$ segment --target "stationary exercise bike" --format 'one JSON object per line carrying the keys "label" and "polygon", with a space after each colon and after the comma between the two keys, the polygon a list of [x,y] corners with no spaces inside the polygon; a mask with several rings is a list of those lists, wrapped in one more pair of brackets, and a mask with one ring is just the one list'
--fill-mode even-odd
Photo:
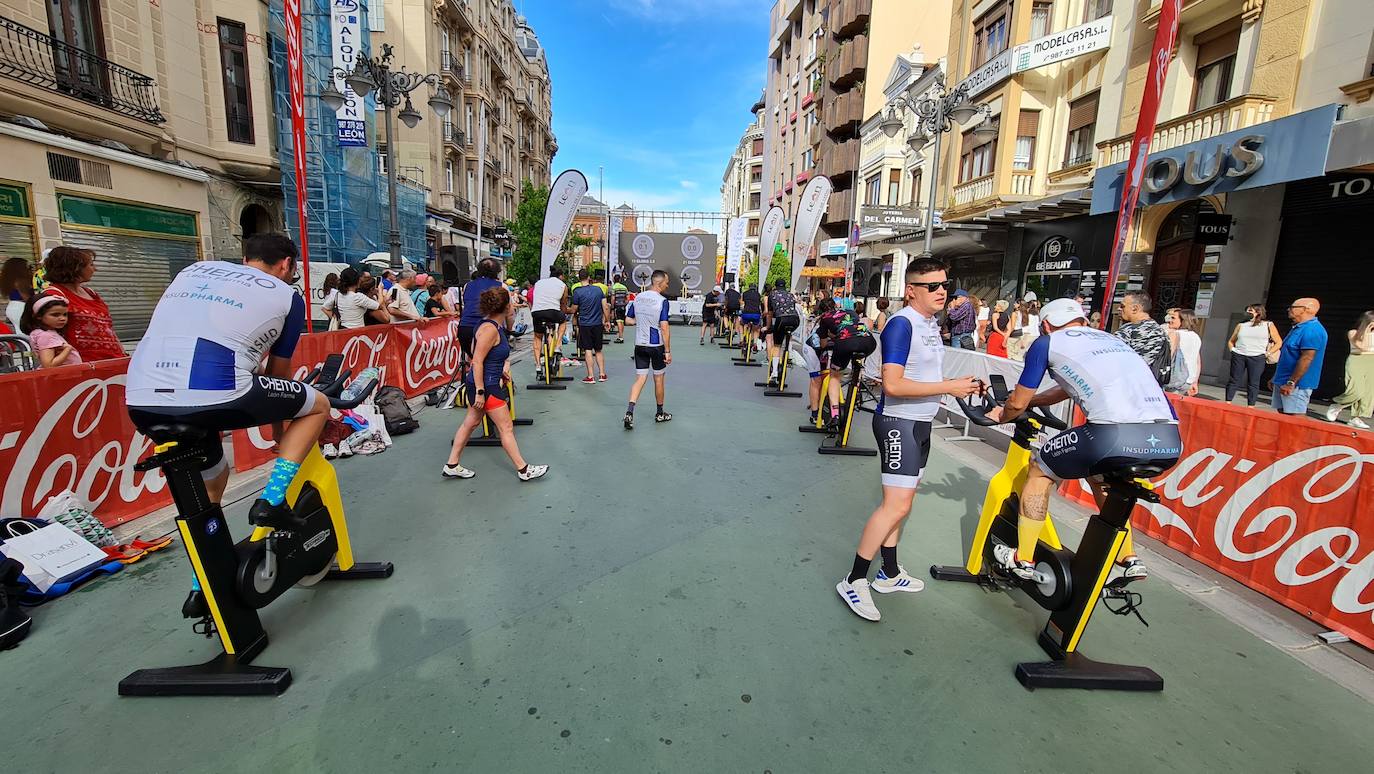
{"label": "stationary exercise bike", "polygon": [[[176,523],[203,595],[204,606],[188,601],[182,615],[200,618],[192,629],[208,637],[218,636],[224,652],[204,664],[137,670],[119,682],[120,696],[244,695],[277,695],[291,685],[290,668],[251,666],[269,642],[257,612],[293,586],[309,587],[325,579],[378,579],[392,576],[392,563],[355,563],[334,469],[315,446],[307,456],[288,491],[286,500],[305,527],[291,531],[257,526],[248,537],[234,544],[221,507],[210,503],[201,473],[204,468],[206,443],[220,444],[219,432],[205,427],[171,423],[148,428],[148,436],[157,444],[153,455],[137,463],[138,472],[162,468],[178,510]],[[324,366],[305,379],[315,384],[338,410],[354,408],[367,398],[376,385],[375,380],[346,400],[338,397],[349,372],[336,376],[343,356],[332,355]]]}
{"label": "stationary exercise bike", "polygon": [[[1021,589],[1052,615],[1036,640],[1052,661],[1018,663],[1014,674],[1025,688],[1084,688],[1147,691],[1162,691],[1163,679],[1150,668],[1098,662],[1078,653],[1080,641],[1099,598],[1112,614],[1139,616],[1140,594],[1127,588],[1134,578],[1107,580],[1128,531],[1130,516],[1137,501],[1159,502],[1148,480],[1163,473],[1164,467],[1148,464],[1125,465],[1104,475],[1108,496],[1102,513],[1091,517],[1076,552],[1063,547],[1048,513],[1034,553],[1035,576],[1025,580],[1004,570],[994,558],[995,545],[1017,546],[1020,495],[1031,459],[1032,443],[1042,426],[1067,431],[1067,423],[1040,408],[1032,408],[1015,421],[1013,437],[1002,469],[991,479],[965,566],[931,566],[930,575],[938,580],[974,583],[991,590]],[[1001,375],[990,376],[992,400],[975,406],[960,398],[959,406],[974,424],[989,427],[999,423],[986,416],[991,407],[1006,402],[1007,386]]]}
{"label": "stationary exercise bike", "polygon": [[560,344],[558,337],[558,325],[549,326],[541,323],[536,323],[543,331],[542,336],[543,342],[542,346],[543,368],[539,373],[540,378],[534,383],[527,385],[528,390],[567,390],[566,386],[557,382],[573,381],[573,377],[563,375],[562,370],[561,358],[557,356],[557,348]]}

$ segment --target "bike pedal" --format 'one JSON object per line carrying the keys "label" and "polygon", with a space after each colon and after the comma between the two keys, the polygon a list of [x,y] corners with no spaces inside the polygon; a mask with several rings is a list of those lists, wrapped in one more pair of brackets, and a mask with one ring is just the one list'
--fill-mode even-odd
{"label": "bike pedal", "polygon": [[213,637],[218,633],[212,616],[207,614],[199,621],[192,625],[192,629],[193,633],[200,634],[208,639]]}

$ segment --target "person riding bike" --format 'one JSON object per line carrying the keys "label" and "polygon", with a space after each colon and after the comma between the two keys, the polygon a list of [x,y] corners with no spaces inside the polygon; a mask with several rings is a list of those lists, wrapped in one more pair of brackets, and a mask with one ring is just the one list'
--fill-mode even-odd
{"label": "person riding bike", "polygon": [[[1024,579],[1034,578],[1033,554],[1046,516],[1051,488],[1059,481],[1087,478],[1101,509],[1106,497],[1102,475],[1130,464],[1146,463],[1168,469],[1174,466],[1183,451],[1177,416],[1147,363],[1128,344],[1113,334],[1089,327],[1081,306],[1070,299],[1057,299],[1041,309],[1042,334],[1026,349],[1023,374],[1003,406],[991,409],[986,416],[1002,423],[1016,420],[1030,408],[1050,406],[1072,399],[1085,414],[1086,422],[1044,440],[1033,456],[1022,492],[1017,547],[997,546],[993,555],[1009,571]],[[1147,570],[1135,554],[1129,531],[1117,562],[1127,578],[1146,578]],[[1053,379],[1057,386],[1036,393],[1046,375]]]}
{"label": "person riding bike", "polygon": [[833,431],[838,427],[841,385],[845,371],[853,361],[864,359],[876,350],[877,341],[858,315],[854,311],[841,308],[835,300],[826,297],[817,304],[818,320],[816,330],[822,349],[829,349],[831,353],[829,366],[831,374],[828,391],[830,406],[828,428]]}
{"label": "person riding bike", "polygon": [[146,434],[154,425],[183,424],[206,428],[205,450],[208,466],[202,473],[211,502],[220,503],[229,475],[218,432],[272,424],[279,452],[263,494],[252,505],[248,514],[252,524],[286,529],[300,525],[283,501],[299,467],[317,441],[329,415],[329,399],[312,386],[292,379],[291,359],[305,325],[304,301],[291,285],[297,275],[297,247],[285,234],[262,234],[245,239],[242,265],[219,261],[197,261],[179,272],[164,292],[129,363],[126,381],[126,402],[133,425]]}
{"label": "person riding bike", "polygon": [[787,288],[787,280],[778,279],[773,289],[764,300],[764,313],[771,335],[771,341],[768,347],[770,366],[769,387],[776,387],[780,376],[781,357],[788,356],[782,349],[789,335],[799,327],[800,323],[796,297]]}
{"label": "person riding bike", "polygon": [[762,297],[756,286],[750,285],[741,295],[741,303],[740,324],[751,334],[748,338],[757,339],[762,316]]}

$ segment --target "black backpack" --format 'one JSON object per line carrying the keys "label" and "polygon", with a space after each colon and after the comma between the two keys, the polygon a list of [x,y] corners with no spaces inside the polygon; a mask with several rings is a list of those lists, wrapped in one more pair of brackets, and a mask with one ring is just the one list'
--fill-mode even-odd
{"label": "black backpack", "polygon": [[19,609],[19,600],[23,587],[19,579],[23,566],[16,560],[0,558],[0,650],[5,650],[17,646],[29,633],[33,621]]}
{"label": "black backpack", "polygon": [[1171,381],[1174,362],[1174,355],[1166,337],[1166,343],[1155,356],[1154,361],[1150,363],[1151,369],[1160,387],[1166,387]]}
{"label": "black backpack", "polygon": [[379,389],[374,398],[374,403],[383,418],[387,432],[392,436],[403,435],[412,432],[419,427],[419,422],[413,418],[404,393],[399,387],[387,386]]}

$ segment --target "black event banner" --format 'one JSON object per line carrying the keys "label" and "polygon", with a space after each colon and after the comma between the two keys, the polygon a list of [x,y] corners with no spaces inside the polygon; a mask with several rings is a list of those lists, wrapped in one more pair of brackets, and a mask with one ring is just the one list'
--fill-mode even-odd
{"label": "black event banner", "polygon": [[619,236],[620,263],[629,265],[629,285],[636,290],[648,290],[652,271],[657,270],[667,271],[670,281],[666,296],[703,295],[714,285],[717,257],[717,237],[708,233],[654,233],[622,231]]}

